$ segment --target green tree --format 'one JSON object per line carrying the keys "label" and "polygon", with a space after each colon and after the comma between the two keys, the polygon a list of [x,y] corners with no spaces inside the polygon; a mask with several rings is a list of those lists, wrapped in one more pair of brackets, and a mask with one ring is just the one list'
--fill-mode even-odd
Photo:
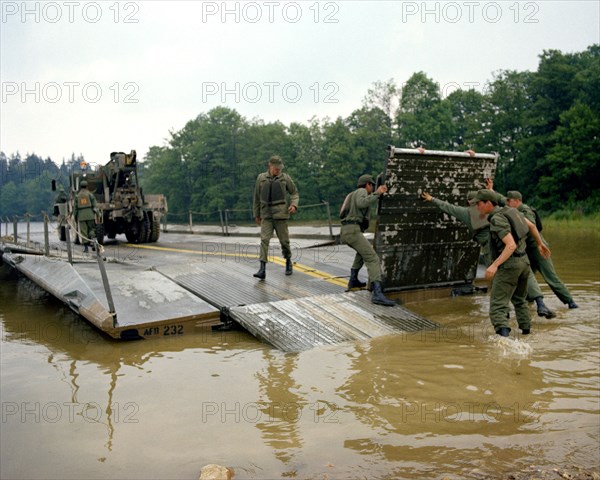
{"label": "green tree", "polygon": [[560,207],[575,208],[584,202],[588,211],[600,209],[600,153],[600,116],[587,105],[578,102],[560,116],[560,124],[553,133],[551,140],[553,145],[549,152],[540,162],[540,168],[549,173],[540,178],[536,200],[540,207],[550,211]]}
{"label": "green tree", "polygon": [[452,133],[452,119],[449,105],[441,99],[438,84],[427,77],[424,72],[417,72],[411,76],[402,89],[399,108],[396,117],[398,145],[396,146],[413,148],[420,147],[437,150],[447,150],[451,149]]}

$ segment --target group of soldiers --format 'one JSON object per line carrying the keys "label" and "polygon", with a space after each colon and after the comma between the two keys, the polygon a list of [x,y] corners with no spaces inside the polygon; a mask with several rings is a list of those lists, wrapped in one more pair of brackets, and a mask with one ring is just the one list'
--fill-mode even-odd
{"label": "group of soldiers", "polygon": [[473,238],[481,247],[483,262],[487,268],[485,278],[491,282],[490,305],[490,319],[497,334],[507,337],[512,329],[508,326],[509,312],[509,303],[513,304],[518,325],[524,335],[529,334],[531,329],[531,317],[527,306],[528,302],[536,301],[538,317],[552,318],[556,316],[545,304],[535,273],[539,272],[558,298],[571,309],[578,308],[569,290],[556,274],[547,244],[540,233],[542,227],[537,212],[523,202],[522,194],[517,191],[509,191],[506,196],[493,191],[493,181],[489,178],[486,182],[488,188],[469,192],[467,196],[467,206],[457,206],[433,197],[428,192],[423,192],[422,197],[425,201],[433,202],[440,210],[456,218],[467,226]]}
{"label": "group of soldiers", "polygon": [[[427,192],[422,193],[423,200],[434,203],[440,210],[456,218],[467,226],[473,238],[481,247],[483,261],[486,267],[485,278],[491,282],[490,303],[490,319],[498,336],[508,337],[511,330],[509,326],[509,305],[513,304],[518,325],[523,335],[531,333],[531,317],[527,303],[536,301],[538,317],[554,318],[556,314],[547,307],[534,273],[539,272],[559,299],[571,309],[578,307],[568,289],[556,274],[547,244],[540,233],[541,223],[534,209],[523,203],[521,192],[509,191],[506,196],[493,191],[493,180],[486,180],[486,188],[467,193],[467,206],[457,206],[433,197]],[[282,171],[284,166],[280,156],[271,156],[267,171],[258,175],[254,191],[253,212],[257,224],[261,226],[260,268],[253,276],[262,280],[266,279],[266,268],[270,240],[274,231],[279,240],[286,263],[285,275],[293,275],[288,224],[289,217],[298,211],[299,193],[291,177]],[[372,294],[371,301],[376,304],[393,307],[397,303],[385,297],[381,283],[382,277],[379,257],[363,234],[367,230],[371,209],[388,190],[383,182],[374,182],[372,175],[363,175],[358,178],[357,188],[346,196],[340,211],[341,228],[340,240],[356,251],[350,271],[348,290],[367,286],[357,278],[360,270],[366,264]],[[291,197],[288,205],[287,194]]]}
{"label": "group of soldiers", "polygon": [[[270,240],[274,231],[279,240],[286,263],[285,274],[292,275],[293,271],[288,225],[289,216],[297,212],[299,199],[298,191],[291,177],[282,171],[284,166],[280,156],[273,156],[269,159],[267,172],[259,174],[256,181],[253,204],[253,211],[256,222],[261,227],[260,268],[253,276],[262,280],[266,279],[266,267]],[[371,207],[377,204],[379,196],[388,191],[384,184],[376,188],[373,178],[369,175],[363,175],[358,179],[357,189],[346,197],[340,216],[342,221],[341,240],[356,251],[348,288],[361,288],[367,285],[358,280],[358,271],[366,264],[372,291],[372,302],[383,306],[395,306],[395,302],[385,297],[381,283],[381,272],[379,258],[371,245],[362,234],[368,227]],[[289,207],[287,200],[287,193],[290,197]]]}

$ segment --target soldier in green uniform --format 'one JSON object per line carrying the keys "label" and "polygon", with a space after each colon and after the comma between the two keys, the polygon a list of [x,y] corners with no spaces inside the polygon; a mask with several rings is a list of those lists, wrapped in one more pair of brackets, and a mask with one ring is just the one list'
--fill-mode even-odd
{"label": "soldier in green uniform", "polygon": [[488,243],[489,241],[489,223],[486,216],[482,216],[479,212],[476,205],[475,198],[477,191],[470,191],[467,195],[467,206],[462,206],[454,205],[434,197],[427,192],[423,192],[421,196],[426,201],[431,202],[443,212],[456,218],[466,225],[473,238],[482,248],[482,253],[486,267],[490,265],[493,260],[490,255]]}
{"label": "soldier in green uniform", "polygon": [[[474,199],[478,191],[469,191],[467,197],[468,207],[454,205],[433,197],[428,192],[423,192],[422,197],[424,200],[432,202],[442,211],[456,218],[467,226],[474,240],[481,246],[484,263],[487,268],[493,261],[488,244],[489,240],[489,223],[486,216],[482,216],[478,210]],[[557,315],[544,304],[542,292],[532,270],[528,279],[527,300],[530,302],[536,302],[538,316],[549,318],[553,318]],[[506,205],[506,200],[499,194],[499,205]],[[492,190],[493,184],[492,179],[485,180],[489,189]],[[534,237],[528,237],[533,244],[533,248],[537,251]]]}
{"label": "soldier in green uniform", "polygon": [[[539,271],[544,279],[558,298],[571,309],[578,307],[568,289],[560,279],[556,273],[551,259],[544,258],[539,252],[536,246],[534,238],[528,236],[526,240],[526,250],[530,263],[533,272]],[[522,196],[520,192],[516,191],[508,191],[506,198],[506,203],[521,212],[531,222],[536,223],[536,215],[532,208],[522,202]]]}
{"label": "soldier in green uniform", "polygon": [[358,280],[358,271],[366,264],[370,283],[372,288],[372,303],[387,306],[395,306],[395,302],[385,297],[382,289],[380,259],[369,241],[364,237],[363,233],[368,227],[371,207],[377,204],[379,196],[387,192],[387,185],[380,185],[375,191],[375,183],[371,175],[362,175],[357,181],[357,189],[346,196],[340,211],[341,226],[340,240],[356,251],[349,282],[348,289],[366,286]]}
{"label": "soldier in green uniform", "polygon": [[[268,163],[268,170],[258,175],[255,186],[253,204],[253,212],[257,224],[261,226],[260,268],[253,276],[260,279],[266,279],[266,264],[268,260],[268,252],[270,240],[274,230],[280,242],[283,256],[286,260],[285,275],[291,275],[293,271],[288,225],[289,215],[297,212],[299,199],[299,194],[293,181],[289,175],[281,172],[284,166],[280,156],[272,156]],[[287,193],[290,197],[290,204],[287,203]]]}
{"label": "soldier in green uniform", "polygon": [[487,215],[490,223],[490,250],[493,260],[486,270],[485,278],[492,283],[490,297],[490,319],[497,334],[508,338],[510,330],[508,325],[509,303],[513,304],[519,327],[524,335],[529,334],[531,327],[531,318],[527,305],[527,284],[530,271],[529,263],[525,249],[525,239],[528,231],[532,233],[542,256],[549,257],[551,252],[543,242],[535,226],[516,210],[509,207],[499,208],[499,195],[490,189],[479,190],[475,198],[478,210],[483,215]]}
{"label": "soldier in green uniform", "polygon": [[90,244],[90,239],[95,238],[95,218],[97,211],[97,206],[95,197],[87,188],[88,182],[84,180],[80,182],[80,189],[75,198],[74,207],[74,214],[79,226],[79,230],[82,236],[82,242],[84,246],[84,253],[88,253],[88,247]]}

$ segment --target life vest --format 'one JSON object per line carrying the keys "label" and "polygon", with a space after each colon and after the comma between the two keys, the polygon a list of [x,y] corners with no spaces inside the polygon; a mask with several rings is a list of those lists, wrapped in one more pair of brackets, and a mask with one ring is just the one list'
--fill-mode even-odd
{"label": "life vest", "polygon": [[89,191],[85,191],[81,190],[77,195],[78,209],[80,210],[88,208],[92,208],[92,204],[90,198],[91,193]]}
{"label": "life vest", "polygon": [[262,185],[260,193],[261,202],[269,207],[286,203],[285,188],[284,184],[281,180],[281,177],[267,177],[266,181]]}
{"label": "life vest", "polygon": [[[489,215],[488,219],[491,224],[493,216],[499,213],[503,214],[508,219],[511,230],[511,234],[517,246],[526,237],[529,232],[529,228],[523,215],[515,208],[506,206],[498,211]],[[495,242],[491,242],[492,248],[492,253],[496,259],[499,255],[501,253],[496,250]]]}

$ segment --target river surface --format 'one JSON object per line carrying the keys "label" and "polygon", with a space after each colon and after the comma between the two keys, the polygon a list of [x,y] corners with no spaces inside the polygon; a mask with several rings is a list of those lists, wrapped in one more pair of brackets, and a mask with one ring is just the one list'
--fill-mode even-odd
{"label": "river surface", "polygon": [[528,338],[513,334],[509,341],[495,336],[488,320],[488,296],[480,295],[420,301],[405,306],[442,325],[440,330],[380,337],[367,342],[322,347],[296,354],[283,354],[242,331],[218,332],[131,342],[112,341],[31,282],[13,275],[0,279],[1,363],[0,394],[2,403],[0,477],[6,479],[197,479],[202,466],[214,463],[234,468],[236,479],[420,479],[497,478],[535,466],[548,469],[575,464],[599,473],[600,464],[600,230],[543,231],[551,245],[555,267],[581,308],[569,311],[542,282],[547,304],[558,316],[550,320],[534,317],[533,332]]}

